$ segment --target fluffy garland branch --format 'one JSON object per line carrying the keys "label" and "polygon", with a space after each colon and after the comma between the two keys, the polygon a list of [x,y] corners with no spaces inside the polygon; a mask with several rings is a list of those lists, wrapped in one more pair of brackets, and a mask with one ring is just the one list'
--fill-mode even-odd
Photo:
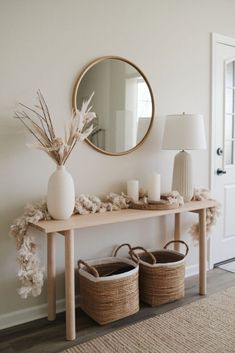
{"label": "fluffy garland branch", "polygon": [[31,293],[33,296],[37,296],[41,294],[41,289],[43,285],[43,274],[44,270],[41,266],[37,247],[34,236],[28,231],[29,223],[35,223],[43,219],[47,220],[51,218],[47,210],[46,202],[40,202],[42,203],[31,204],[27,204],[24,211],[23,215],[15,220],[14,224],[10,227],[10,235],[15,238],[16,243],[17,257],[17,261],[19,265],[19,270],[17,276],[21,283],[21,286],[18,291],[19,295],[23,298],[27,298]]}
{"label": "fluffy garland branch", "polygon": [[[10,234],[16,239],[17,261],[19,265],[19,270],[17,276],[20,281],[21,285],[18,291],[21,298],[26,298],[30,295],[37,296],[41,294],[43,283],[44,268],[41,267],[38,249],[35,238],[28,230],[29,224],[32,223],[36,223],[41,220],[48,220],[52,218],[48,212],[46,202],[44,201],[39,203],[26,205],[23,215],[17,219],[15,221],[10,230]],[[76,198],[74,214],[100,213],[129,208],[130,199],[124,194],[119,195],[114,193],[111,193],[106,196],[105,201],[101,201],[98,197],[81,195]],[[208,208],[206,212],[207,235],[210,231],[212,226],[216,223],[219,213],[218,207]],[[181,206],[183,204],[183,200],[178,192],[173,191],[162,196],[171,203],[177,203]],[[210,195],[208,191],[204,189],[197,189],[192,200],[200,200],[209,199]],[[199,230],[199,224],[194,224],[189,231],[193,238],[198,240]]]}
{"label": "fluffy garland branch", "polygon": [[[213,226],[214,225],[215,225],[220,214],[220,204],[217,205],[219,206],[207,208],[206,211],[206,233],[209,238],[211,230]],[[200,188],[195,190],[192,200],[193,201],[210,200],[211,198],[210,191],[206,189],[202,188]],[[199,239],[199,223],[195,223],[197,224],[194,224],[190,227],[189,232],[194,240],[198,241]]]}
{"label": "fluffy garland branch", "polygon": [[[17,276],[22,286],[17,290],[21,298],[27,298],[29,295],[36,296],[40,295],[42,289],[44,268],[40,266],[40,261],[38,249],[35,238],[28,230],[30,223],[36,223],[41,220],[49,220],[51,217],[48,212],[46,202],[44,201],[39,203],[26,205],[24,212],[19,218],[18,217],[10,228],[10,235],[16,239],[17,261],[19,266],[19,270]],[[113,211],[128,208],[129,199],[123,194],[119,195],[111,193],[105,197],[107,198],[103,203],[98,197],[81,195],[76,198],[74,214],[83,214],[100,212]]]}

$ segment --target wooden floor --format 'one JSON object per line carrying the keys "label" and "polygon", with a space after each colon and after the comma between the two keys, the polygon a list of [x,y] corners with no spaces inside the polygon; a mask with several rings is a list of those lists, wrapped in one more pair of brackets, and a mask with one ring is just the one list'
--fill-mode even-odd
{"label": "wooden floor", "polygon": [[[108,325],[100,326],[88,317],[78,308],[76,313],[77,323],[77,339],[74,341],[65,341],[65,314],[59,314],[55,322],[48,322],[46,318],[38,320],[11,328],[0,331],[0,353],[57,353],[62,351],[67,348],[97,337],[112,331],[151,317],[168,311],[196,300],[204,298],[198,295],[198,278],[197,276],[186,279],[186,294],[184,299],[154,308],[149,307],[145,305],[141,305],[141,310],[136,314],[130,317]],[[235,286],[235,274],[217,268],[208,272],[208,295],[218,292],[230,287]]]}

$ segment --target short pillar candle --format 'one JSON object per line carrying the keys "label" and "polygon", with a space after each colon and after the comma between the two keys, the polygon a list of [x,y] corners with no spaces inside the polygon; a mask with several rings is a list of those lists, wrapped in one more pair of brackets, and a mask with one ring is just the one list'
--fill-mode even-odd
{"label": "short pillar candle", "polygon": [[127,196],[131,198],[134,202],[138,202],[139,198],[139,181],[137,180],[128,180],[127,183]]}
{"label": "short pillar candle", "polygon": [[156,173],[154,173],[150,175],[148,181],[148,200],[153,201],[160,201],[161,196],[160,189],[160,174]]}

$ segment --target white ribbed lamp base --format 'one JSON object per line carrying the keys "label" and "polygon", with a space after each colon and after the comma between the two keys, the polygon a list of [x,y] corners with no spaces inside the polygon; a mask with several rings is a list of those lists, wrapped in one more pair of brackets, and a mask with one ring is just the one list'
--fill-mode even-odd
{"label": "white ribbed lamp base", "polygon": [[185,202],[187,202],[191,200],[193,195],[193,186],[192,165],[192,160],[191,156],[188,152],[184,151],[180,151],[180,152],[176,154],[174,161],[174,166],[172,184],[172,190],[175,190],[179,192],[183,197]]}

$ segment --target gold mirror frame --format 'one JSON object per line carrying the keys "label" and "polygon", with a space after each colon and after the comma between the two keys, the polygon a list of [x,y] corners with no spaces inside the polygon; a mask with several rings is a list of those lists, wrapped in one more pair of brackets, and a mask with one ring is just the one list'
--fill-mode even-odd
{"label": "gold mirror frame", "polygon": [[116,56],[104,56],[97,58],[89,63],[90,64],[86,65],[78,77],[75,83],[75,84],[72,97],[72,108],[76,111],[78,110],[77,105],[77,94],[79,86],[82,80],[85,75],[89,70],[92,67],[98,63],[107,59],[113,59],[120,60],[130,65],[136,69],[141,75],[145,81],[148,87],[150,93],[152,106],[152,114],[150,123],[148,129],[146,133],[140,142],[132,148],[128,150],[121,152],[110,152],[102,149],[98,147],[89,140],[87,139],[85,140],[91,147],[100,152],[107,155],[114,156],[119,156],[123,155],[128,154],[134,151],[142,145],[149,134],[152,127],[154,118],[155,110],[155,106],[153,93],[150,85],[148,80],[141,70],[133,63],[130,61],[122,57]]}

